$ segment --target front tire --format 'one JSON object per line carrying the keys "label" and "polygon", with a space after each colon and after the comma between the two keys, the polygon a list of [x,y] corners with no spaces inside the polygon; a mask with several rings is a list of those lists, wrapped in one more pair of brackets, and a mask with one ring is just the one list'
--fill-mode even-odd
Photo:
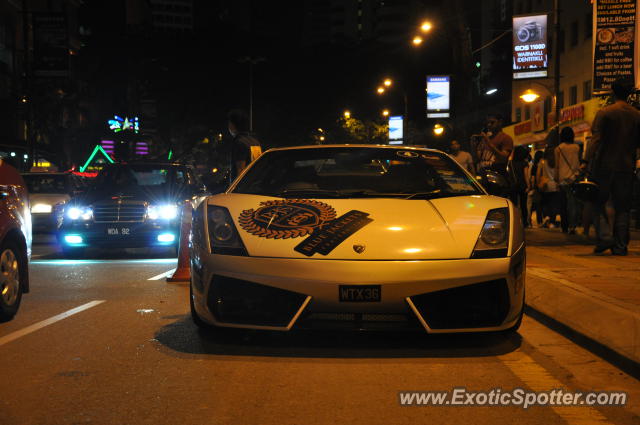
{"label": "front tire", "polygon": [[12,240],[4,241],[0,250],[0,321],[7,321],[12,319],[17,312],[21,302],[24,284],[26,278],[27,264],[26,253],[22,253],[18,243]]}

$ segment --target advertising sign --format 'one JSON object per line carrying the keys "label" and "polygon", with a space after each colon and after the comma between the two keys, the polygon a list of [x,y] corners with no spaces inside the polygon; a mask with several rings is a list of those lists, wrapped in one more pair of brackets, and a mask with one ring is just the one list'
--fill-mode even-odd
{"label": "advertising sign", "polygon": [[427,106],[427,118],[450,118],[450,76],[427,76],[426,84]]}
{"label": "advertising sign", "polygon": [[547,78],[548,61],[547,42],[547,25],[548,17],[545,13],[544,15],[535,15],[517,16],[513,17],[513,65],[512,67],[514,79],[542,78]]}
{"label": "advertising sign", "polygon": [[403,116],[389,116],[389,144],[403,144]]}
{"label": "advertising sign", "polygon": [[545,124],[544,119],[545,115],[544,100],[540,100],[540,101],[532,103],[530,106],[531,110],[530,111],[531,119],[532,131],[535,132],[543,131],[545,128]]}
{"label": "advertising sign", "polygon": [[637,77],[636,72],[637,66],[633,65],[637,59],[635,53],[636,47],[634,42],[636,37],[635,30],[636,22],[637,0],[597,0],[594,4],[595,23],[594,40],[593,88],[594,94],[606,93],[610,88],[613,81],[620,77],[627,77],[634,82]]}
{"label": "advertising sign", "polygon": [[42,77],[67,77],[69,70],[69,48],[66,18],[61,14],[47,14],[33,13],[33,30],[34,56],[33,63],[34,75]]}

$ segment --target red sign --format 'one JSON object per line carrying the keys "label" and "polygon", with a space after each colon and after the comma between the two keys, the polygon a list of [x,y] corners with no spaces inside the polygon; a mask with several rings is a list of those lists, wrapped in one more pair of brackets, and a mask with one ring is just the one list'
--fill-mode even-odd
{"label": "red sign", "polygon": [[[582,119],[584,119],[584,105],[580,104],[562,109],[560,112],[560,123]],[[555,112],[548,113],[548,120],[549,126],[555,125]]]}
{"label": "red sign", "polygon": [[532,130],[532,124],[530,120],[529,120],[516,125],[514,128],[514,135],[518,136],[519,135],[531,132]]}
{"label": "red sign", "polygon": [[576,120],[584,118],[584,105],[578,105],[562,109],[560,115],[560,121],[563,122]]}

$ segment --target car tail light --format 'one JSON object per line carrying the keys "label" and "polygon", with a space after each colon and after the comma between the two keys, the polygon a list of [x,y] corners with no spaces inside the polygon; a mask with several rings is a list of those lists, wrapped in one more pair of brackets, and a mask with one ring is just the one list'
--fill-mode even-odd
{"label": "car tail light", "polygon": [[223,207],[208,205],[207,209],[208,225],[208,230],[211,252],[215,254],[229,255],[246,256],[247,252],[230,215],[227,209]]}
{"label": "car tail light", "polygon": [[495,258],[506,257],[508,252],[509,234],[509,212],[508,208],[491,209],[488,213],[473,252],[471,258]]}

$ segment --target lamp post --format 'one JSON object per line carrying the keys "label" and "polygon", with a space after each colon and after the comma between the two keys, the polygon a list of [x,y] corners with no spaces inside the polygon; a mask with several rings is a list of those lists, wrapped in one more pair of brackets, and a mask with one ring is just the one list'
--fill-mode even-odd
{"label": "lamp post", "polygon": [[266,59],[262,57],[256,57],[246,56],[238,60],[241,63],[249,63],[249,129],[252,133],[253,129],[253,66],[257,64],[265,61]]}
{"label": "lamp post", "polygon": [[[406,138],[406,133],[408,118],[408,99],[406,91],[402,88],[400,88],[403,98],[404,111],[403,130],[404,137]],[[385,78],[382,84],[377,89],[377,93],[380,95],[384,94],[388,88],[390,88],[394,85],[394,81],[390,78]]]}

